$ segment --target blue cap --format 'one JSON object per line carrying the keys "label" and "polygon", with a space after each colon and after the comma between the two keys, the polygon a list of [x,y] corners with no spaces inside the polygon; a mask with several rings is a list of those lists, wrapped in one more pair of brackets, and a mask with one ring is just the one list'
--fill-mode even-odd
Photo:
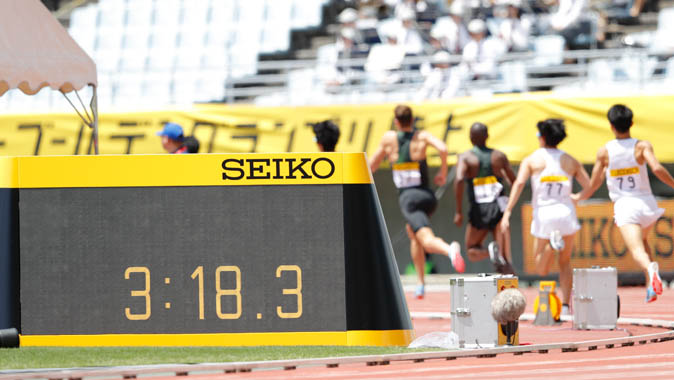
{"label": "blue cap", "polygon": [[175,123],[169,123],[171,122],[165,124],[163,129],[156,134],[159,136],[166,136],[171,139],[177,141],[182,141],[184,138],[183,130],[181,126]]}

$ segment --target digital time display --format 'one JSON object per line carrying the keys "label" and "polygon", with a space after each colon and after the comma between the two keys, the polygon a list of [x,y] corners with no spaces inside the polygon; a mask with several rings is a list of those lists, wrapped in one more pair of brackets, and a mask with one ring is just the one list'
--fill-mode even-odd
{"label": "digital time display", "polygon": [[[21,261],[23,334],[180,333],[267,331],[337,331],[346,329],[344,280],[344,258],[341,186],[250,186],[244,187],[109,188],[93,189],[21,189],[22,263]],[[75,231],[79,239],[65,238]]]}

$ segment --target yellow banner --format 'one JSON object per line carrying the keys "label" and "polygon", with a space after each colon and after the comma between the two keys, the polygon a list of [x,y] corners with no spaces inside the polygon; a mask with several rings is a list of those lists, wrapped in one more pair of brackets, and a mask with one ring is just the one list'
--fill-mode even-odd
{"label": "yellow banner", "polygon": [[[163,152],[157,133],[168,120],[181,124],[188,135],[195,135],[201,142],[200,153],[244,153],[317,152],[311,124],[330,118],[339,125],[342,134],[336,149],[342,152],[373,152],[383,134],[393,127],[393,111],[395,104],[374,105],[344,105],[301,107],[267,107],[215,105],[197,105],[190,108],[143,112],[109,113],[102,108],[100,118],[100,153],[105,154],[147,154]],[[455,162],[457,153],[470,149],[469,130],[472,123],[480,121],[489,126],[488,145],[504,151],[512,161],[519,161],[538,147],[536,122],[548,118],[561,118],[566,121],[568,137],[559,146],[584,163],[593,163],[598,148],[613,138],[605,114],[612,104],[621,103],[630,106],[635,114],[633,136],[653,142],[656,154],[662,161],[674,162],[674,150],[668,148],[672,142],[670,112],[674,107],[674,95],[664,96],[565,98],[541,92],[541,94],[505,95],[484,99],[460,98],[446,102],[411,103],[416,127],[430,132],[447,143],[451,162]],[[54,114],[8,115],[0,116],[0,155],[80,155],[93,153],[91,130],[83,125],[75,112]],[[430,165],[438,165],[439,160],[437,155],[429,157]]]}
{"label": "yellow banner", "polygon": [[[617,268],[619,272],[641,273],[641,269],[636,264],[627,250],[619,230],[613,222],[613,203],[609,201],[600,201],[577,206],[577,214],[582,229],[577,232],[571,259],[571,265],[575,268],[585,268],[593,266],[612,266]],[[661,272],[674,272],[674,260],[672,256],[674,249],[673,225],[674,215],[674,200],[657,201],[659,206],[665,209],[664,215],[658,220],[648,236],[648,242],[651,248],[653,259],[658,262]],[[532,208],[530,204],[523,204],[522,209],[523,261],[524,273],[535,275],[535,265],[533,247],[533,238],[530,232],[530,228],[532,217]],[[553,267],[553,271],[558,272],[556,261]]]}

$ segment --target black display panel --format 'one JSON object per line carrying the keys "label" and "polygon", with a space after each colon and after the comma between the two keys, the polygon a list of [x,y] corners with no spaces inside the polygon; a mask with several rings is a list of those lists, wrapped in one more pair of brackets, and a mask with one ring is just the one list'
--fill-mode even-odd
{"label": "black display panel", "polygon": [[268,332],[327,331],[346,331],[346,321],[344,260],[343,189],[341,185],[302,186],[277,186],[93,188],[20,189],[20,247],[21,331],[23,335],[76,334]]}

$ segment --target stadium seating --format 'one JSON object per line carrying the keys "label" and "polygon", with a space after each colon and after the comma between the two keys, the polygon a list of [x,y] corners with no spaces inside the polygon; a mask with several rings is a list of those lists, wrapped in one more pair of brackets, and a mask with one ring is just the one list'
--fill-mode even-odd
{"label": "stadium seating", "polygon": [[259,54],[286,51],[290,48],[290,33],[292,29],[315,27],[321,24],[321,10],[325,0],[102,0],[73,10],[68,31],[97,64],[100,77],[105,78],[99,85],[100,106],[124,106],[146,104],[145,97],[157,105],[164,103],[190,103],[198,101],[222,101],[228,80],[256,74]]}

